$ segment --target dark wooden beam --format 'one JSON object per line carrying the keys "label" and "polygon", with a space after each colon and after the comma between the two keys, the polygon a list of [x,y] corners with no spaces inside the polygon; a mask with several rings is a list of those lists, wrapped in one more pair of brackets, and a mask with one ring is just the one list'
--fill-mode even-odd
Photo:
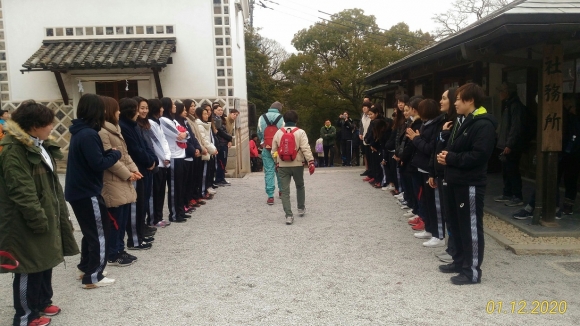
{"label": "dark wooden beam", "polygon": [[464,43],[460,46],[461,50],[461,54],[464,59],[470,61],[478,61],[492,63],[503,64],[508,66],[529,67],[540,67],[542,63],[541,60],[533,60],[525,58],[513,57],[506,56],[502,55],[492,54],[483,54],[479,53],[473,49],[466,47]]}
{"label": "dark wooden beam", "polygon": [[64,104],[67,105],[69,104],[69,97],[66,90],[62,77],[61,72],[57,71],[53,71],[59,88]]}
{"label": "dark wooden beam", "polygon": [[159,70],[156,68],[152,68],[153,73],[157,91],[158,97],[159,99],[163,98],[163,93],[159,75]]}

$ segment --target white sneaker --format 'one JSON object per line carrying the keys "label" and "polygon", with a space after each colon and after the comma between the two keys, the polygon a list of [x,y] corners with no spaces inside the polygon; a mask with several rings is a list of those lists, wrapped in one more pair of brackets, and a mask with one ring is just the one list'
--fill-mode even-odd
{"label": "white sneaker", "polygon": [[400,199],[404,197],[404,192],[402,192],[399,194],[394,196],[395,198]]}
{"label": "white sneaker", "polygon": [[382,187],[381,190],[383,191],[387,191],[392,190],[388,188],[390,187],[386,186],[388,187]]}
{"label": "white sneaker", "polygon": [[388,191],[396,189],[395,188],[395,187],[391,185],[386,186],[388,187],[383,187],[382,190]]}
{"label": "white sneaker", "polygon": [[408,212],[402,215],[405,217],[415,217],[416,215],[411,211],[412,212]]}
{"label": "white sneaker", "polygon": [[447,263],[451,263],[453,262],[453,258],[449,254],[445,252],[446,253],[437,256],[438,259],[443,262]]}
{"label": "white sneaker", "polygon": [[[82,280],[82,279],[84,276],[84,272],[80,271],[82,270],[77,269],[77,280]],[[106,270],[102,272],[102,275],[105,276],[109,273]]]}
{"label": "white sneaker", "polygon": [[423,243],[423,246],[431,248],[441,247],[445,246],[445,241],[444,239],[440,239],[433,237],[428,241]]}
{"label": "white sneaker", "polygon": [[293,216],[286,216],[285,220],[287,225],[291,225],[292,224],[294,220]]}
{"label": "white sneaker", "polygon": [[96,283],[90,284],[82,284],[82,288],[87,289],[95,289],[95,288],[107,286],[112,284],[116,282],[114,281],[116,280],[105,277],[102,280]]}
{"label": "white sneaker", "polygon": [[207,192],[211,194],[214,194],[214,196],[217,192],[215,189],[211,188],[206,190],[208,191]]}
{"label": "white sneaker", "polygon": [[303,217],[305,214],[306,209],[305,208],[303,209],[298,209],[298,213],[300,217]]}
{"label": "white sneaker", "polygon": [[413,219],[420,217],[417,215],[415,215],[411,217],[407,220],[410,221],[415,220]]}
{"label": "white sneaker", "polygon": [[414,235],[416,238],[423,239],[430,239],[432,238],[432,234],[430,232],[424,231],[420,231],[422,232],[415,233]]}

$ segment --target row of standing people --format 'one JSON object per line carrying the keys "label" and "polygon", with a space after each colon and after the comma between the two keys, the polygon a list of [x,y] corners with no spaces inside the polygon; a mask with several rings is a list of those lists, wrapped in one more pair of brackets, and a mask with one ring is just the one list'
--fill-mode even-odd
{"label": "row of standing people", "polygon": [[[129,266],[139,259],[125,251],[125,233],[127,249],[146,250],[152,247],[157,229],[166,227],[173,222],[184,223],[191,212],[211,199],[219,186],[230,185],[225,179],[227,149],[231,146],[233,125],[238,113],[234,109],[226,119],[219,103],[197,107],[193,101],[174,102],[168,98],[147,100],[139,97],[117,100],[92,94],[84,94],[78,102],[77,115],[70,128],[71,137],[64,194],[56,173],[56,159],[63,158],[59,148],[49,137],[55,114],[43,105],[32,101],[23,102],[14,113],[15,120],[7,122],[7,135],[1,145],[7,149],[0,152],[0,189],[2,193],[0,205],[7,212],[0,221],[1,229],[11,232],[0,232],[0,247],[13,255],[21,263],[14,270],[14,325],[48,325],[51,316],[60,313],[60,308],[52,304],[52,268],[62,262],[64,256],[77,254],[79,250],[73,235],[65,200],[70,203],[82,231],[81,258],[78,266],[78,277],[86,290],[114,284],[115,280],[107,277],[106,265]],[[163,215],[166,192],[169,215],[165,220]]]}
{"label": "row of standing people", "polygon": [[458,274],[450,278],[453,284],[473,284],[481,282],[481,266],[484,250],[483,225],[483,201],[485,192],[487,163],[493,151],[495,135],[496,119],[482,107],[484,92],[477,84],[469,83],[459,88],[445,91],[440,102],[420,96],[409,97],[405,95],[399,97],[397,106],[391,118],[383,117],[383,108],[378,104],[364,103],[361,132],[364,140],[364,153],[368,168],[362,175],[375,188],[390,191],[394,195],[410,225],[415,232],[413,237],[428,240],[422,243],[425,248],[446,247],[445,236],[449,236],[448,247],[440,259],[447,263],[438,267],[441,272]]}

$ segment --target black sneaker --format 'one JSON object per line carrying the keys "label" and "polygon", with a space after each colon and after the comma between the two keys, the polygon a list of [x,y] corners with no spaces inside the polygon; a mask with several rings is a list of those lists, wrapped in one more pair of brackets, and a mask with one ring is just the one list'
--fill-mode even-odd
{"label": "black sneaker", "polygon": [[480,283],[480,280],[478,280],[475,282],[474,282],[466,276],[462,274],[460,274],[450,278],[451,282],[455,285],[464,285],[475,284]]}
{"label": "black sneaker", "polygon": [[523,200],[521,198],[513,197],[510,201],[506,202],[505,203],[506,206],[511,207],[519,206],[523,206],[524,204]]}
{"label": "black sneaker", "polygon": [[124,251],[120,253],[121,256],[128,259],[135,261],[139,260],[138,259],[138,257],[132,255],[127,253],[128,252]]}
{"label": "black sneaker", "polygon": [[533,212],[529,212],[525,209],[520,209],[520,210],[513,214],[512,217],[512,218],[520,220],[524,220],[528,218],[533,217]]}
{"label": "black sneaker", "polygon": [[148,243],[152,243],[156,240],[155,239],[154,237],[145,237],[143,240],[143,242]]}
{"label": "black sneaker", "polygon": [[215,189],[219,188],[219,186],[215,184],[212,184],[211,188]]}
{"label": "black sneaker", "polygon": [[220,184],[217,185],[226,186],[231,186],[231,183],[227,182],[229,181],[224,180],[218,183]]}
{"label": "black sneaker", "polygon": [[369,172],[370,171],[366,170],[364,172],[359,175],[361,176],[368,176]]}
{"label": "black sneaker", "polygon": [[128,247],[129,250],[147,250],[151,249],[152,245],[151,243],[146,243],[144,242],[138,245],[139,246]]}
{"label": "black sneaker", "polygon": [[454,265],[456,264],[451,263],[449,264],[441,265],[439,266],[439,270],[443,273],[460,273],[462,269],[461,268],[461,267]]}
{"label": "black sneaker", "polygon": [[174,220],[171,220],[171,222],[179,223],[183,223],[188,221],[185,218],[181,217]]}
{"label": "black sneaker", "polygon": [[108,265],[112,266],[116,266],[121,267],[130,266],[134,261],[128,258],[124,257],[123,256],[122,254],[118,254],[113,260],[108,260]]}

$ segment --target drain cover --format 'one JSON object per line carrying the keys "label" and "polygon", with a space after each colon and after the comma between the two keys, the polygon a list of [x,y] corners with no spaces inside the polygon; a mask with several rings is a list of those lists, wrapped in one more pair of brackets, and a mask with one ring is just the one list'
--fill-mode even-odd
{"label": "drain cover", "polygon": [[559,265],[565,269],[567,271],[573,273],[579,273],[580,275],[580,261],[578,262],[559,262],[558,265]]}

